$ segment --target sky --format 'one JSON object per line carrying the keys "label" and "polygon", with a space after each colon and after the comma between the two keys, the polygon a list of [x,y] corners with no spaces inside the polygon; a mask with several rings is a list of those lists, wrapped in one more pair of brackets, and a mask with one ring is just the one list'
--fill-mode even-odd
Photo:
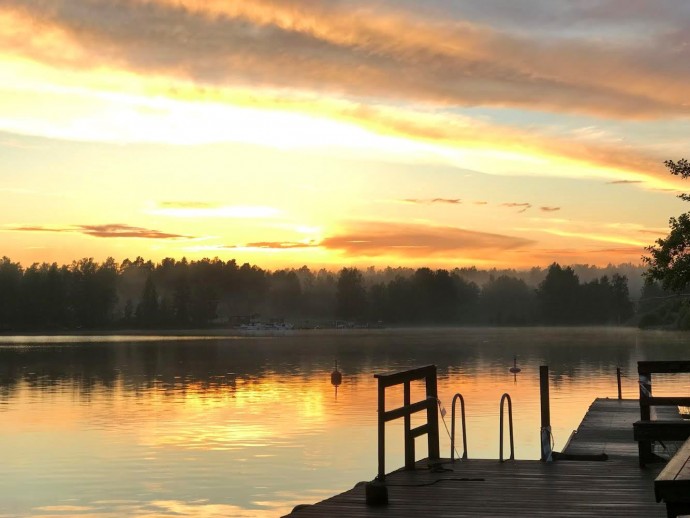
{"label": "sky", "polygon": [[663,163],[690,155],[690,2],[683,0],[483,0],[23,0],[3,0],[0,11],[0,253],[27,266],[35,262],[68,263],[77,258],[233,258],[267,268],[365,266],[516,268],[562,264],[639,264],[645,248],[667,233],[668,218],[688,210],[677,194],[690,188],[668,173]]}

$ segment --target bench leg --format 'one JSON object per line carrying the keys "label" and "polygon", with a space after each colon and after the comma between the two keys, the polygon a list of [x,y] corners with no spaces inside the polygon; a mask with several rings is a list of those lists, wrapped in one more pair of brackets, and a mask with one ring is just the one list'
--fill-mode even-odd
{"label": "bench leg", "polygon": [[646,463],[651,461],[653,457],[652,454],[652,441],[638,441],[639,463],[640,467],[645,467]]}
{"label": "bench leg", "polygon": [[675,518],[682,515],[683,516],[690,514],[690,503],[686,502],[672,502],[670,503],[666,502],[667,516],[669,518]]}
{"label": "bench leg", "polygon": [[674,503],[666,503],[667,518],[675,518],[680,515],[684,515],[690,512],[690,504],[686,504],[678,503],[672,502]]}

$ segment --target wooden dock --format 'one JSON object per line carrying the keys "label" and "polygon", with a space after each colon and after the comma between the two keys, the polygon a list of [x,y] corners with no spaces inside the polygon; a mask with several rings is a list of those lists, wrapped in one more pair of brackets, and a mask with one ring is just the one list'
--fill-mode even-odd
{"label": "wooden dock", "polygon": [[528,461],[468,460],[451,462],[447,459],[433,462],[426,460],[417,462],[414,470],[399,470],[386,475],[385,483],[388,488],[389,505],[377,507],[366,506],[365,487],[361,485],[324,501],[293,511],[288,517],[297,518],[346,516],[356,518],[389,516],[401,518],[460,517],[470,516],[513,517],[529,516],[596,517],[620,515],[627,517],[666,517],[665,505],[655,502],[653,481],[663,467],[662,463],[639,468],[637,445],[634,441],[632,423],[639,418],[640,409],[638,400],[597,399],[591,406],[578,429],[571,438],[564,453],[583,455],[607,454],[606,461],[571,461],[561,460],[554,462]]}

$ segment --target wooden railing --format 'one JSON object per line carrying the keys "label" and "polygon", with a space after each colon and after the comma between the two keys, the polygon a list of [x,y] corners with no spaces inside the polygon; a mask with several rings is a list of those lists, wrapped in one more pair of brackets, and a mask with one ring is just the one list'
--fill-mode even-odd
{"label": "wooden railing", "polygon": [[652,420],[651,408],[655,406],[690,406],[690,396],[655,397],[652,393],[652,374],[671,373],[690,373],[690,361],[638,361],[639,387],[640,420],[633,424],[635,440],[638,441],[639,459],[641,465],[654,459],[652,452],[652,445],[653,441],[676,440],[686,440],[690,435],[690,422],[678,419],[674,420]]}
{"label": "wooden railing", "polygon": [[[439,443],[437,377],[435,364],[402,372],[384,375],[380,374],[374,375],[378,380],[378,472],[377,479],[381,481],[385,480],[385,423],[400,418],[404,418],[405,469],[414,469],[415,459],[415,439],[427,433],[428,445],[428,455],[430,459],[440,459]],[[403,384],[403,406],[386,412],[386,388]],[[413,403],[411,399],[411,381],[425,380],[426,395],[424,399]],[[426,411],[428,421],[424,424],[415,428],[411,428],[411,415],[422,411]]]}

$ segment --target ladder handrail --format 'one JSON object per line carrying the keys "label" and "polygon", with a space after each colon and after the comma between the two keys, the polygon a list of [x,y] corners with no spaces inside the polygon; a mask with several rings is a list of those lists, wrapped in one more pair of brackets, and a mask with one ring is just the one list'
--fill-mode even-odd
{"label": "ladder handrail", "polygon": [[507,398],[508,404],[509,428],[510,438],[510,456],[509,460],[514,460],[514,439],[513,430],[512,407],[512,403],[510,395],[508,393],[504,393],[501,398],[500,403],[500,430],[499,439],[500,443],[499,448],[499,460],[503,463],[503,441],[504,419],[504,403]]}
{"label": "ladder handrail", "polygon": [[467,441],[466,428],[465,405],[463,396],[459,393],[456,393],[453,398],[452,402],[451,423],[451,453],[450,457],[452,462],[454,462],[455,446],[455,437],[456,415],[456,401],[460,399],[461,411],[462,437],[463,443],[463,454],[461,458],[466,461],[467,457]]}
{"label": "ladder handrail", "polygon": [[[429,459],[439,459],[438,397],[437,384],[437,369],[435,364],[410,370],[389,374],[375,374],[374,376],[378,381],[378,469],[377,480],[381,482],[385,481],[385,423],[403,417],[404,425],[405,470],[415,470],[415,438],[427,434],[428,455]],[[390,410],[386,410],[386,388],[403,384],[403,406]],[[424,399],[412,403],[411,394],[411,382],[423,379],[426,391]],[[412,413],[426,412],[426,424],[412,428]]]}

